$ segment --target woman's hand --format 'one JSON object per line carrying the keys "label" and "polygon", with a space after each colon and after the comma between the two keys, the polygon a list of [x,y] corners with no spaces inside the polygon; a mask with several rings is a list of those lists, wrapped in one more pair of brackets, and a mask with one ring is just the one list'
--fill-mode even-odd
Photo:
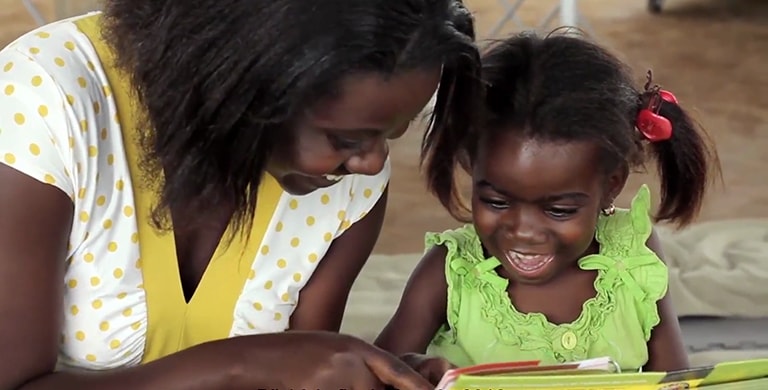
{"label": "woman's hand", "polygon": [[409,353],[401,356],[401,360],[407,364],[425,378],[434,386],[438,384],[447,371],[456,367],[448,361],[439,357],[433,357],[421,354]]}
{"label": "woman's hand", "polygon": [[[281,383],[250,381],[260,388],[301,389],[356,389],[365,390],[391,387],[402,390],[434,390],[433,386],[403,361],[392,355],[374,346],[354,337],[327,332],[294,332],[275,335],[275,345],[279,359],[273,359],[271,376],[281,379]],[[262,356],[253,362],[255,370],[259,370],[259,366],[263,367],[265,363]],[[255,354],[262,355],[261,351]]]}

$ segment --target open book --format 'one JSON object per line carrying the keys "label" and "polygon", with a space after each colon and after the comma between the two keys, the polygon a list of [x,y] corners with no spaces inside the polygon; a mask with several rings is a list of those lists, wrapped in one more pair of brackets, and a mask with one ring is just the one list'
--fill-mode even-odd
{"label": "open book", "polygon": [[768,390],[768,359],[760,359],[721,363],[714,366],[699,367],[686,370],[667,372],[620,372],[617,364],[607,357],[581,361],[552,365],[543,365],[536,361],[532,361],[486,364],[449,370],[438,385],[435,390],[502,390],[535,389],[606,390],[618,389],[679,390],[703,387],[710,390],[721,389]]}

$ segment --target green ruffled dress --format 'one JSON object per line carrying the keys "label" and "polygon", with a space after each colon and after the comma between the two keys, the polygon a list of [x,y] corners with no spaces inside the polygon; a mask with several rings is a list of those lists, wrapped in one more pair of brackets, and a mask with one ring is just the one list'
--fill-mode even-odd
{"label": "green ruffled dress", "polygon": [[539,360],[543,363],[554,363],[609,356],[625,371],[641,369],[648,361],[647,343],[653,329],[660,321],[656,303],[666,294],[668,283],[668,268],[646,244],[652,230],[650,194],[646,185],[635,196],[629,210],[617,209],[614,215],[599,217],[596,238],[600,245],[599,254],[584,257],[577,262],[582,270],[597,270],[598,274],[595,283],[596,296],[585,302],[581,316],[569,324],[553,325],[540,313],[522,313],[517,311],[507,292],[508,280],[499,276],[495,270],[501,263],[495,258],[484,258],[480,241],[471,225],[441,233],[429,233],[426,238],[427,248],[440,244],[448,249],[445,269],[448,287],[447,298],[447,323],[437,332],[428,349],[429,354],[443,357],[459,366],[506,361]]}

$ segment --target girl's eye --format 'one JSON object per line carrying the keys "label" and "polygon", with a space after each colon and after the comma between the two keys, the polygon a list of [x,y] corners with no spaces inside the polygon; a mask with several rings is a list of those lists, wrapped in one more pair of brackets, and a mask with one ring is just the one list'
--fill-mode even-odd
{"label": "girl's eye", "polygon": [[497,199],[483,198],[482,197],[478,199],[484,204],[494,209],[499,210],[503,210],[508,208],[509,207],[509,203],[505,201]]}
{"label": "girl's eye", "polygon": [[574,208],[563,208],[553,207],[546,210],[547,214],[556,219],[566,219],[572,216],[578,212],[578,209]]}

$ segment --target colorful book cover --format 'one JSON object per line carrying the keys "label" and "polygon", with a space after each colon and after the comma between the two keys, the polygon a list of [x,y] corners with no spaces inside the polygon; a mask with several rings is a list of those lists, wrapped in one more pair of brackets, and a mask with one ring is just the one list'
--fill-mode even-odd
{"label": "colorful book cover", "polygon": [[615,389],[646,390],[679,390],[697,388],[706,388],[711,390],[738,389],[768,389],[768,359],[760,359],[720,363],[716,365],[671,372],[620,373],[613,362],[608,357],[555,365],[542,365],[535,361],[488,364],[449,370],[435,389],[440,390],[486,390],[549,389],[582,390],[611,390]]}

